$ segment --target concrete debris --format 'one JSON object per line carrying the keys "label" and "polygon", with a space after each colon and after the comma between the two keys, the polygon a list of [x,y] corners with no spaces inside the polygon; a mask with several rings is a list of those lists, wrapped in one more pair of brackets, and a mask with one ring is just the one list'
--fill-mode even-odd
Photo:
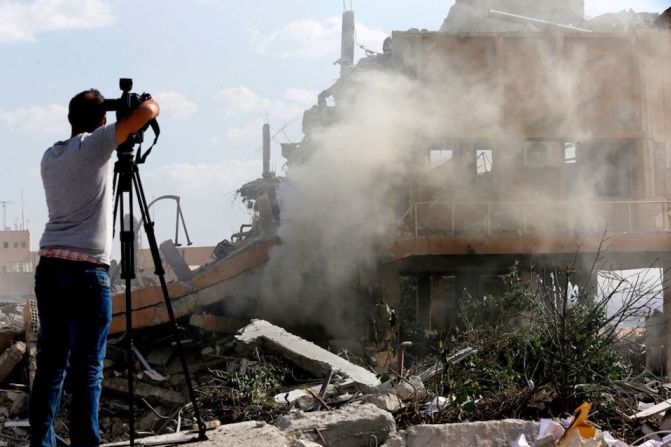
{"label": "concrete debris", "polygon": [[396,393],[389,392],[387,393],[371,394],[363,397],[362,402],[372,404],[383,410],[390,412],[394,412],[399,410],[402,406],[403,402]]}
{"label": "concrete debris", "polygon": [[246,349],[261,347],[276,352],[288,361],[313,374],[317,377],[324,377],[331,369],[335,372],[342,374],[354,381],[369,386],[377,386],[380,382],[375,374],[340,357],[314,344],[292,334],[283,329],[264,320],[254,319],[250,324],[243,328],[235,338]]}
{"label": "concrete debris", "polygon": [[37,354],[37,343],[39,332],[39,320],[37,304],[36,300],[31,299],[25,303],[23,311],[25,336],[28,368],[28,385],[31,390],[37,367],[37,362],[36,358]]}
{"label": "concrete debris", "polygon": [[[302,398],[311,396],[308,393],[311,392],[317,394],[321,391],[321,386],[313,386],[306,388],[300,388],[277,394],[273,399],[278,403],[292,403],[297,401]],[[336,391],[336,387],[332,385],[327,387],[326,394],[331,395]]]}
{"label": "concrete debris", "polygon": [[416,376],[411,376],[406,379],[402,379],[398,381],[392,381],[386,382],[373,388],[364,388],[364,392],[371,394],[392,394],[398,397],[402,401],[411,401],[409,400],[423,401],[427,396],[427,391],[420,377]]}
{"label": "concrete debris", "polygon": [[8,348],[0,357],[0,381],[2,381],[13,371],[16,366],[22,359],[26,352],[26,345],[23,341],[18,341]]}
{"label": "concrete debris", "polygon": [[391,435],[395,433],[396,427],[394,419],[390,413],[370,404],[363,404],[359,405],[349,405],[337,410],[329,412],[315,412],[282,416],[273,424],[284,432],[289,438],[304,439],[314,442],[320,442],[326,445],[344,447],[356,447],[368,445],[370,438],[375,437],[378,443],[382,443]]}
{"label": "concrete debris", "polygon": [[186,281],[192,278],[193,273],[184,258],[175,245],[172,240],[166,240],[160,244],[159,249],[165,260],[175,274],[179,281]]}
{"label": "concrete debris", "polygon": [[467,446],[490,447],[508,446],[523,433],[530,439],[534,439],[539,430],[539,423],[512,419],[504,419],[506,420],[479,422],[472,422],[453,424],[431,425],[420,425],[409,427],[405,432],[406,447],[443,446]]}
{"label": "concrete debris", "polygon": [[[217,447],[221,446],[234,447],[265,446],[272,447],[285,447],[289,445],[284,435],[276,428],[261,421],[248,421],[234,424],[224,425],[207,432],[208,440],[189,444],[200,447]],[[196,435],[192,432],[177,433],[136,439],[137,446],[158,444],[163,445],[170,445],[171,442],[177,444],[183,443],[191,439]],[[101,447],[118,447],[127,446],[128,442],[116,442],[101,445]]]}
{"label": "concrete debris", "polygon": [[[186,399],[182,393],[162,388],[156,387],[140,382],[134,382],[134,392],[137,397],[152,400],[168,406],[177,406],[185,403]],[[103,381],[103,388],[126,394],[128,393],[128,384],[125,378],[108,378]]]}

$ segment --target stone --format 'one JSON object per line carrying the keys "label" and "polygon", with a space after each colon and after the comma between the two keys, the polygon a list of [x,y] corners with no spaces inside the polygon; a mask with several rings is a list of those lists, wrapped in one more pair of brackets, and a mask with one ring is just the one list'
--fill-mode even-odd
{"label": "stone", "polygon": [[395,433],[396,429],[395,422],[391,414],[371,404],[361,404],[359,405],[349,405],[334,411],[322,411],[282,416],[277,419],[274,425],[284,432],[289,439],[302,439],[314,442],[322,442],[322,437],[327,445],[342,447],[355,447],[368,445],[371,436],[376,436],[378,444],[385,442],[390,435]]}
{"label": "stone", "polygon": [[[287,447],[289,443],[282,432],[274,426],[266,424],[258,424],[258,420],[232,424],[223,425],[206,433],[208,440],[190,443],[188,444],[195,447],[246,447],[253,446],[276,447]],[[160,445],[173,445],[170,443],[183,443],[193,438],[195,434],[191,432],[176,433],[149,437],[136,440],[137,445],[143,445],[160,443]],[[100,447],[115,447],[128,446],[128,441],[105,444]]]}
{"label": "stone", "polygon": [[[169,407],[174,407],[183,404],[186,400],[185,396],[181,393],[172,390],[156,387],[140,382],[134,382],[134,395],[139,398],[151,399]],[[128,383],[125,378],[108,378],[103,381],[103,388],[123,393],[128,394]]]}
{"label": "stone", "polygon": [[23,341],[18,341],[12,345],[0,355],[0,381],[2,381],[12,372],[15,367],[23,358],[26,352],[26,345]]}
{"label": "stone", "polygon": [[369,386],[375,386],[380,383],[375,374],[362,367],[355,365],[340,357],[316,345],[264,320],[254,319],[250,324],[241,329],[239,334],[235,337],[242,347],[248,350],[260,346],[280,354],[285,359],[318,377],[324,377],[332,370],[337,373],[341,373],[356,382]]}
{"label": "stone", "polygon": [[12,417],[19,417],[27,414],[29,401],[29,395],[26,393],[20,393],[17,397],[13,402],[9,411],[9,415]]}
{"label": "stone", "polygon": [[364,392],[375,394],[382,394],[393,393],[399,397],[402,401],[417,400],[423,401],[427,396],[427,392],[421,379],[417,376],[411,376],[406,379],[398,381],[389,381],[371,389],[364,389]]}
{"label": "stone", "polygon": [[405,435],[405,431],[399,431],[397,434],[390,436],[382,446],[383,447],[406,447]]}
{"label": "stone", "polygon": [[423,447],[429,445],[433,447],[456,447],[465,446],[492,447],[505,446],[509,445],[523,433],[529,440],[534,440],[539,430],[539,423],[512,419],[504,420],[432,425],[418,425],[409,427],[405,432],[406,447]]}
{"label": "stone", "polygon": [[323,447],[322,445],[317,443],[305,440],[299,439],[295,440],[294,440],[288,445],[291,447]]}
{"label": "stone", "polygon": [[365,395],[362,400],[363,402],[372,404],[383,410],[390,412],[394,412],[398,410],[402,407],[402,402],[398,395],[392,392],[387,393],[381,393],[375,394]]}

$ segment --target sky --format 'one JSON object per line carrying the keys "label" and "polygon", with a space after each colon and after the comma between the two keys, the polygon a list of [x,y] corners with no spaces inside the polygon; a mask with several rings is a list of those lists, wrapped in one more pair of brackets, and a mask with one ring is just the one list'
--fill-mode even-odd
{"label": "sky", "polygon": [[[337,79],[342,0],[233,1],[229,0],[0,0],[0,51],[3,60],[0,79],[0,201],[6,201],[6,226],[16,229],[24,224],[32,233],[32,249],[36,249],[48,215],[39,173],[41,154],[56,141],[68,138],[67,103],[75,93],[94,86],[109,98],[119,97],[118,78],[133,77],[135,92],[149,92],[161,103],[161,135],[157,146],[140,170],[148,200],[167,194],[180,196],[188,231],[194,245],[214,245],[237,231],[251,216],[234,193],[240,185],[261,175],[261,125],[269,121],[273,138],[271,166],[280,174],[283,167],[279,143],[300,141],[301,112],[315,103],[317,94]],[[453,2],[434,0],[353,0],[359,45],[380,52],[383,39],[393,31],[413,28],[438,30]],[[660,12],[670,6],[667,0],[584,0],[588,17],[631,8],[637,11]],[[161,201],[152,207],[158,242],[175,236],[175,202]]]}

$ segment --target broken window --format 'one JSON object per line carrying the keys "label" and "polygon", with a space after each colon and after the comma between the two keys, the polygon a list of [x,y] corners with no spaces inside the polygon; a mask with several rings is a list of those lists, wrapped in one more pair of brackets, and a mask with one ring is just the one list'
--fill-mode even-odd
{"label": "broken window", "polygon": [[453,159],[454,154],[452,149],[442,148],[438,149],[434,149],[430,150],[429,155],[429,160],[431,168],[435,168],[446,165],[449,161]]}
{"label": "broken window", "polygon": [[574,176],[570,178],[567,184],[569,194],[576,195],[598,197],[613,197],[622,198],[633,197],[635,186],[635,169],[634,162],[635,158],[636,142],[632,140],[593,140],[589,141],[582,141],[579,146],[580,154],[580,162],[575,165],[577,169]]}
{"label": "broken window", "polygon": [[493,160],[493,152],[490,148],[485,150],[476,150],[476,174],[479,176],[488,173],[492,172]]}

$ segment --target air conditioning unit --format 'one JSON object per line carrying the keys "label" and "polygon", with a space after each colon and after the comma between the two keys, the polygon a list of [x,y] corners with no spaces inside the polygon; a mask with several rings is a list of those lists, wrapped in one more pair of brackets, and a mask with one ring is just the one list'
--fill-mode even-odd
{"label": "air conditioning unit", "polygon": [[523,146],[524,156],[524,166],[533,168],[548,167],[560,167],[564,160],[564,146],[561,142],[553,141],[525,141]]}

